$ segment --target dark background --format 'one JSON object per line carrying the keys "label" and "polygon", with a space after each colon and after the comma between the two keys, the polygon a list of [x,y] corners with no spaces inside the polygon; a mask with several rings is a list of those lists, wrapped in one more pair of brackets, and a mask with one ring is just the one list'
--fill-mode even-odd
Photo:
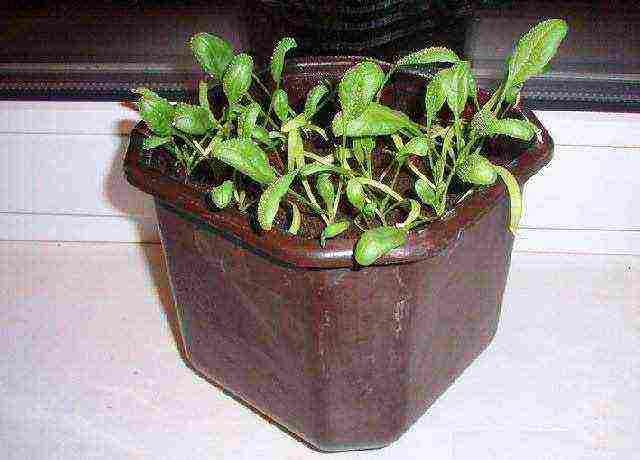
{"label": "dark background", "polygon": [[300,46],[296,54],[346,54],[369,55],[388,60],[398,55],[430,45],[447,45],[471,59],[482,86],[490,86],[500,74],[513,42],[536,22],[549,17],[561,17],[569,22],[570,31],[548,75],[530,81],[522,93],[530,107],[539,108],[640,111],[640,11],[635,2],[539,1],[496,0],[472,1],[435,0],[418,2],[405,0],[320,2],[302,0],[286,1],[104,1],[97,5],[83,1],[35,2],[10,2],[0,9],[0,99],[82,99],[123,100],[132,98],[130,89],[144,84],[173,98],[193,91],[201,75],[186,46],[187,39],[196,32],[206,31],[222,36],[231,42],[237,51],[248,51],[260,66],[266,65],[274,44],[283,34],[296,37]]}

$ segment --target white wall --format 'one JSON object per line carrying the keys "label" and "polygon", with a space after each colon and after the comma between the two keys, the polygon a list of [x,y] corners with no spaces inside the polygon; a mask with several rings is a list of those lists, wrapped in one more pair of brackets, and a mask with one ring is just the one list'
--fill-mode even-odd
{"label": "white wall", "polygon": [[152,200],[129,186],[124,179],[121,171],[122,155],[128,143],[128,134],[138,118],[134,110],[122,104],[114,102],[7,102],[0,102],[0,155],[3,177],[0,183],[0,239],[60,241],[158,241]]}
{"label": "white wall", "polygon": [[549,130],[556,144],[554,160],[548,166],[530,180],[525,189],[525,213],[516,244],[517,250],[588,253],[621,254],[640,254],[640,204],[636,201],[640,187],[640,114],[626,114],[579,112],[550,112],[536,112],[542,122]]}
{"label": "white wall", "polygon": [[[152,200],[128,185],[121,173],[121,158],[128,141],[128,134],[137,119],[136,112],[123,104],[112,102],[24,102],[0,101],[0,156],[2,171],[0,183],[0,239],[62,241],[110,241],[121,242],[158,241]],[[538,116],[551,132],[556,144],[555,157],[551,164],[529,182],[525,191],[526,209],[515,249],[533,251],[640,254],[640,206],[633,200],[640,195],[640,122],[640,114],[622,114],[579,112],[538,112]]]}

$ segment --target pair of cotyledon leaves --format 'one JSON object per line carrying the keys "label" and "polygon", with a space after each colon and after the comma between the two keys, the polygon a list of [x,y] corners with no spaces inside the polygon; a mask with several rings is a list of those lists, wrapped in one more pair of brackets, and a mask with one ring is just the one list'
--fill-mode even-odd
{"label": "pair of cotyledon leaves", "polygon": [[149,149],[158,147],[171,141],[174,127],[185,133],[192,135],[202,135],[212,128],[215,121],[210,111],[203,107],[180,103],[173,105],[166,100],[147,88],[139,88],[134,91],[142,96],[137,104],[141,117],[155,135],[145,139],[143,147]]}
{"label": "pair of cotyledon leaves", "polygon": [[204,71],[222,82],[224,91],[230,104],[238,103],[250,88],[253,70],[253,59],[249,55],[242,53],[235,55],[231,46],[228,42],[214,35],[206,33],[199,33],[192,37],[189,44],[194,55]]}
{"label": "pair of cotyledon leaves", "polygon": [[358,64],[347,71],[341,80],[338,87],[338,95],[342,111],[335,116],[332,122],[332,129],[335,136],[358,137],[387,135],[392,134],[402,129],[417,132],[417,127],[405,114],[373,101],[386,80],[386,75],[378,64],[372,61],[366,61]]}
{"label": "pair of cotyledon leaves", "polygon": [[[418,134],[420,128],[401,112],[397,111],[373,101],[390,75],[386,75],[378,64],[372,61],[365,61],[347,71],[339,84],[339,95],[342,112],[337,114],[332,123],[334,135],[352,137],[388,135],[404,130]],[[465,105],[469,88],[475,89],[475,81],[468,69],[468,64],[459,60],[458,56],[451,50],[441,47],[430,47],[413,53],[398,60],[393,68],[415,67],[439,63],[457,63],[454,67],[441,74],[441,84],[431,86],[431,90],[438,89],[432,97],[428,92],[426,96],[442,100],[432,116],[432,118],[444,102],[444,97],[448,94],[451,104],[456,106]],[[458,87],[458,80],[465,83],[461,91]],[[453,77],[459,74],[460,78],[455,81]],[[448,74],[454,74],[450,77],[445,78]],[[427,107],[435,105],[431,103]]]}
{"label": "pair of cotyledon leaves", "polygon": [[[242,53],[235,55],[231,46],[228,42],[214,35],[206,33],[199,33],[192,37],[190,46],[195,57],[205,71],[222,82],[224,91],[231,105],[238,102],[246,94],[250,87],[253,73],[253,59],[249,55]],[[298,45],[292,37],[285,37],[279,41],[275,48],[271,59],[270,68],[271,75],[278,88],[281,83],[285,54]]]}

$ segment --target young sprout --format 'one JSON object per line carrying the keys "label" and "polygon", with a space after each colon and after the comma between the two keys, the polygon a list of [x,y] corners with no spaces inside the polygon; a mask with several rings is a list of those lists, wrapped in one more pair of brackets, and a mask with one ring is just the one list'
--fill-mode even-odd
{"label": "young sprout", "polygon": [[[292,210],[288,234],[300,235],[304,220],[314,215],[318,222],[324,222],[319,244],[343,234],[353,225],[363,231],[354,247],[354,261],[363,266],[374,264],[391,251],[405,245],[410,231],[437,218],[446,218],[452,208],[480,187],[493,186],[500,177],[510,198],[510,230],[515,233],[523,209],[519,183],[507,167],[493,164],[485,155],[485,141],[496,136],[507,136],[518,142],[532,142],[541,132],[527,119],[507,116],[528,79],[545,72],[568,30],[562,19],[551,19],[538,24],[520,38],[507,62],[504,78],[486,103],[480,105],[476,80],[469,63],[445,47],[428,47],[401,57],[385,72],[379,62],[365,59],[346,71],[337,85],[321,80],[307,92],[303,107],[290,105],[285,68],[287,55],[298,46],[294,38],[286,37],[276,43],[266,75],[272,80],[271,91],[255,71],[253,57],[244,53],[237,54],[226,40],[209,33],[198,33],[188,42],[195,59],[209,77],[198,85],[198,104],[172,103],[147,88],[137,88],[139,113],[152,133],[142,145],[153,154],[163,148],[172,155],[189,177],[208,166],[219,184],[209,190],[209,199],[218,209],[236,208],[257,213],[258,224],[265,231],[272,230],[281,204]],[[431,67],[434,74],[424,91],[424,118],[421,122],[400,111],[381,103],[383,91],[395,72],[403,69]],[[210,79],[219,82],[227,102],[213,108],[209,99]],[[320,126],[318,118],[332,107],[330,126]],[[313,151],[317,141],[323,143],[323,152]]]}

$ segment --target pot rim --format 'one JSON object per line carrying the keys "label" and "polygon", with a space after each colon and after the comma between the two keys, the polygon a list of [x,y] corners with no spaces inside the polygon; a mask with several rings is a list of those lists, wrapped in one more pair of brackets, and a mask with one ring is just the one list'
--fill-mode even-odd
{"label": "pot rim", "polygon": [[[353,252],[357,240],[350,238],[329,240],[324,248],[314,239],[307,239],[283,233],[277,230],[255,232],[246,216],[234,208],[217,211],[210,210],[201,192],[158,171],[141,164],[142,144],[146,131],[144,122],[140,121],[132,131],[128,147],[124,155],[123,168],[126,179],[131,185],[153,196],[175,210],[213,229],[242,242],[251,249],[267,257],[284,264],[301,268],[352,268],[356,265]],[[375,265],[402,264],[420,261],[440,254],[455,245],[466,229],[472,226],[497,205],[506,194],[506,188],[500,180],[493,185],[478,191],[454,207],[447,219],[432,222],[422,229],[409,233],[405,246],[396,249],[376,261]],[[542,132],[529,148],[505,166],[515,177],[521,185],[550,161],[553,153],[553,140],[538,118],[529,110],[518,108],[514,110],[538,127]],[[363,58],[358,56],[323,56],[291,59],[287,67],[301,74],[321,68],[350,66]],[[423,78],[429,77],[426,73],[401,71],[403,73]],[[389,69],[391,64],[375,60]]]}

